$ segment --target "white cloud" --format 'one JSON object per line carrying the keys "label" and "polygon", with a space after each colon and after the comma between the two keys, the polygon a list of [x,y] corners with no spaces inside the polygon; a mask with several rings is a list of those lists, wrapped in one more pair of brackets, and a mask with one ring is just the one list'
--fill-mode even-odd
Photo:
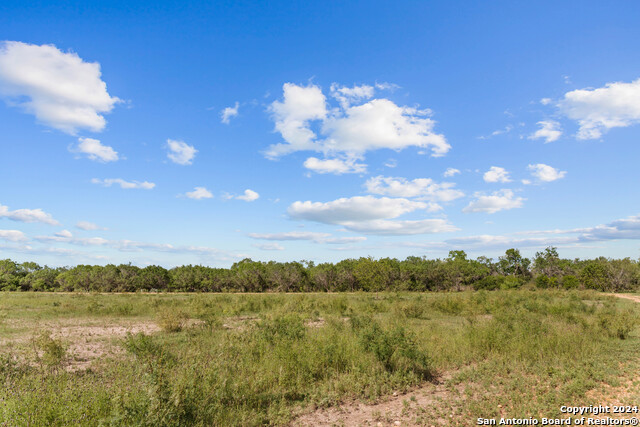
{"label": "white cloud", "polygon": [[[342,102],[340,107],[329,110],[326,98],[319,87],[312,85],[304,87],[287,82],[283,87],[283,101],[276,101],[269,106],[276,129],[286,142],[270,146],[266,154],[271,159],[296,151],[307,150],[333,154],[341,153],[355,157],[361,157],[367,151],[387,148],[398,151],[411,146],[431,149],[433,157],[444,155],[451,148],[444,136],[433,132],[435,122],[429,118],[430,111],[398,105],[387,99],[382,98],[374,99],[360,105],[351,105],[352,102],[361,101],[373,95],[373,88],[369,86],[360,86],[352,88],[341,88],[333,85],[332,93]],[[316,122],[323,138],[319,138],[315,131],[311,129],[312,122]]]}
{"label": "white cloud", "polygon": [[256,239],[265,240],[281,241],[298,240],[311,240],[315,241],[324,239],[329,237],[331,235],[328,233],[311,232],[301,231],[290,231],[292,232],[272,233],[250,233],[249,237]]}
{"label": "white cloud", "polygon": [[236,101],[234,107],[227,107],[222,110],[221,115],[221,122],[225,124],[229,124],[230,123],[230,119],[236,117],[238,114],[239,107],[239,103],[237,102]]}
{"label": "white cloud", "polygon": [[333,83],[330,88],[331,95],[338,101],[343,109],[348,108],[352,103],[359,102],[372,98],[374,94],[374,87],[368,85],[354,86],[351,88],[339,86],[337,83]]}
{"label": "white cloud", "polygon": [[39,236],[35,237],[35,240],[46,243],[47,242],[52,242],[72,244],[76,245],[85,246],[106,246],[109,242],[108,240],[100,237],[80,238],[74,237],[72,233],[68,230],[63,230],[56,233],[52,236]]}
{"label": "white cloud", "polygon": [[242,200],[247,202],[251,202],[256,200],[259,198],[259,194],[256,192],[250,189],[246,189],[243,195],[238,196],[234,197],[239,200]]}
{"label": "white cloud", "polygon": [[390,158],[384,164],[384,166],[389,168],[393,168],[397,167],[397,163],[398,164],[396,159]]}
{"label": "white cloud", "polygon": [[110,162],[119,160],[118,154],[112,147],[101,144],[99,140],[91,138],[79,138],[79,143],[75,149],[75,151],[86,154],[89,159],[105,162]]}
{"label": "white cloud", "polygon": [[528,167],[534,177],[541,181],[547,182],[551,182],[562,178],[566,175],[567,171],[560,171],[548,165],[544,164],[529,164]]}
{"label": "white cloud", "polygon": [[285,249],[284,247],[277,243],[273,243],[269,244],[257,244],[251,245],[259,249],[269,251],[281,251]]}
{"label": "white cloud", "polygon": [[35,45],[13,41],[0,42],[0,94],[7,98],[11,105],[17,105],[33,115],[42,123],[70,134],[75,134],[78,129],[86,129],[96,132],[102,131],[107,126],[103,114],[110,112],[119,99],[108,94],[106,84],[101,79],[100,64],[85,62],[74,52],[64,53],[52,45]]}
{"label": "white cloud", "polygon": [[522,179],[521,181],[523,185],[530,185],[532,182],[530,180],[526,179]]}
{"label": "white cloud", "polygon": [[198,200],[203,199],[207,199],[212,198],[214,197],[212,193],[204,187],[196,187],[195,186],[194,191],[188,192],[184,195],[189,198]]}
{"label": "white cloud", "polygon": [[45,212],[41,209],[19,209],[12,211],[9,210],[8,206],[4,206],[0,204],[0,218],[6,218],[15,221],[30,223],[38,222],[50,225],[60,225],[60,223],[54,219],[51,214]]}
{"label": "white cloud", "polygon": [[552,99],[550,98],[543,98],[539,100],[542,105],[550,105],[548,104],[552,103]]}
{"label": "white cloud", "polygon": [[119,185],[123,189],[142,189],[149,190],[154,188],[156,184],[146,181],[142,182],[136,181],[126,181],[122,179],[118,178],[105,179],[101,180],[101,179],[94,178],[90,181],[94,184],[102,185],[106,187],[110,187],[115,184]]}
{"label": "white cloud", "polygon": [[395,218],[403,214],[428,207],[427,203],[412,201],[401,198],[378,198],[371,196],[357,196],[349,198],[341,198],[327,203],[306,201],[305,202],[297,201],[289,206],[288,213],[292,218],[308,220],[330,224],[342,224],[360,221]]}
{"label": "white cloud", "polygon": [[16,230],[0,230],[0,239],[2,240],[14,242],[19,242],[28,240],[26,236],[25,236],[23,232]]}
{"label": "white cloud", "polygon": [[356,163],[357,160],[353,158],[340,159],[338,158],[322,160],[314,157],[309,157],[304,163],[304,167],[320,174],[324,174],[328,173],[338,175],[349,173],[365,173],[366,171],[367,165],[362,163]]}
{"label": "white cloud", "polygon": [[491,166],[489,170],[483,174],[483,178],[485,182],[494,183],[500,182],[502,183],[506,183],[511,181],[508,171],[501,167]]}
{"label": "white cloud", "polygon": [[271,146],[266,154],[270,158],[275,158],[294,151],[307,150],[319,151],[314,143],[316,135],[309,127],[309,120],[322,120],[327,116],[326,99],[320,88],[312,85],[305,87],[286,82],[283,86],[283,101],[275,101],[270,105],[269,110],[275,123],[275,128],[283,137],[286,143]]}
{"label": "white cloud", "polygon": [[328,233],[315,232],[297,231],[290,231],[292,232],[272,233],[250,233],[249,237],[260,240],[281,241],[292,241],[296,240],[305,241],[312,241],[317,243],[336,244],[353,243],[367,240],[366,237],[361,236],[353,237],[333,237]]}
{"label": "white cloud", "polygon": [[106,230],[106,228],[101,227],[96,224],[86,221],[80,221],[76,223],[75,227],[85,231],[98,230]]}
{"label": "white cloud", "polygon": [[373,220],[360,222],[344,223],[345,227],[352,231],[376,235],[404,235],[427,234],[450,232],[460,230],[444,219],[425,219],[423,220]]}
{"label": "white cloud", "polygon": [[443,175],[445,177],[452,177],[456,175],[456,174],[460,174],[461,172],[460,170],[453,168],[449,167],[451,168],[447,168]]}
{"label": "white cloud", "polygon": [[466,213],[473,212],[484,212],[492,214],[502,210],[506,210],[523,207],[522,206],[524,199],[519,197],[515,197],[512,190],[504,189],[494,192],[490,195],[486,195],[479,193],[475,193],[476,199],[467,206],[462,211]]}
{"label": "white cloud", "polygon": [[546,144],[547,143],[553,142],[559,139],[562,134],[562,131],[560,125],[557,121],[549,120],[536,122],[541,127],[539,129],[528,137],[528,139],[544,139]]}
{"label": "white cloud", "polygon": [[[397,235],[435,233],[458,230],[444,219],[406,220],[390,220],[407,213],[419,210],[431,210],[431,204],[422,202],[413,201],[402,198],[378,198],[371,196],[357,196],[350,198],[343,198],[324,203],[318,202],[295,202],[287,209],[291,218],[307,220],[328,224],[334,224],[341,225],[347,230],[366,234],[389,235]],[[339,243],[345,243],[338,238],[334,242]],[[331,243],[329,239],[325,239],[325,243]]]}
{"label": "white cloud", "polygon": [[456,184],[447,182],[438,183],[428,178],[420,178],[409,181],[405,178],[399,178],[378,176],[373,177],[366,181],[365,186],[369,193],[389,196],[410,198],[417,197],[423,200],[439,201],[448,202],[464,196],[463,192],[453,188]]}
{"label": "white cloud", "polygon": [[619,127],[625,127],[640,123],[640,78],[628,83],[621,82],[609,83],[603,87],[595,89],[583,89],[567,92],[558,104],[560,111],[569,118],[578,122],[579,128],[577,135],[577,139],[597,139],[605,132],[612,128]]}
{"label": "white cloud", "polygon": [[182,165],[191,165],[193,159],[198,151],[193,147],[182,141],[167,139],[167,145],[170,151],[167,155],[168,158],[175,163]]}

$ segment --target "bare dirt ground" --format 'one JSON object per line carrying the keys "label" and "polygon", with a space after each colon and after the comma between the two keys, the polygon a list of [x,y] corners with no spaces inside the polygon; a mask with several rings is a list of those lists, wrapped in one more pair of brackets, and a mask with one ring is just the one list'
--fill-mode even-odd
{"label": "bare dirt ground", "polygon": [[[350,403],[327,409],[321,409],[302,415],[293,422],[292,426],[374,426],[378,427],[395,426],[419,426],[464,425],[468,424],[469,420],[462,421],[454,413],[448,414],[444,413],[439,402],[449,401],[455,401],[454,407],[464,402],[464,394],[457,390],[446,386],[446,381],[451,375],[443,375],[438,383],[428,383],[406,394],[394,394],[380,402],[372,404],[357,402]],[[631,378],[621,378],[621,384],[616,387],[604,385],[602,389],[589,392],[586,397],[602,402],[601,405],[638,405],[640,401],[640,380],[633,374]],[[640,303],[640,296],[618,293],[609,295]],[[595,418],[609,416],[613,418],[628,417],[628,415],[603,414]]]}

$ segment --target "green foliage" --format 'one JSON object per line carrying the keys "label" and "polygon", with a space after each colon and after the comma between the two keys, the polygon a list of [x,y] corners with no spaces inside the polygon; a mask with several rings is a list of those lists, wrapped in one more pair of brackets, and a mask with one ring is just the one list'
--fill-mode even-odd
{"label": "green foliage", "polygon": [[182,310],[169,307],[170,308],[164,308],[159,311],[156,318],[156,322],[161,329],[167,332],[180,332],[184,328],[189,317],[187,313]]}
{"label": "green foliage", "polygon": [[49,332],[44,331],[32,339],[32,343],[35,351],[35,355],[36,359],[41,366],[46,367],[52,370],[57,370],[64,365],[68,358],[66,347],[61,340],[52,338]]}

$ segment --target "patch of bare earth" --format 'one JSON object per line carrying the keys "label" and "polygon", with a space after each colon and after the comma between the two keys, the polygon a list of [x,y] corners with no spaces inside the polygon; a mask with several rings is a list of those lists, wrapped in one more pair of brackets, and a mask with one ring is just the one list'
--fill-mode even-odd
{"label": "patch of bare earth", "polygon": [[629,300],[633,301],[637,303],[640,303],[640,296],[637,296],[629,294],[616,293],[608,294],[608,295],[613,296],[620,298]]}
{"label": "patch of bare earth", "polygon": [[291,424],[295,426],[400,426],[432,426],[449,425],[452,421],[455,414],[447,414],[447,410],[443,410],[445,402],[459,401],[464,399],[463,393],[447,384],[448,376],[441,378],[441,382],[428,383],[403,394],[395,393],[379,402],[372,404],[357,402],[344,404],[340,406],[317,410],[299,417]]}
{"label": "patch of bare earth", "polygon": [[[113,356],[123,353],[123,349],[119,344],[118,340],[123,338],[129,333],[134,334],[141,333],[150,334],[158,332],[160,328],[152,321],[136,321],[120,319],[111,320],[105,325],[105,321],[97,322],[85,319],[61,319],[54,322],[45,322],[28,325],[30,331],[11,338],[2,340],[0,347],[12,347],[18,350],[18,358],[28,361],[33,358],[33,349],[30,343],[35,336],[42,333],[49,333],[52,338],[61,341],[66,347],[68,358],[65,369],[69,371],[77,371],[89,369],[94,361],[104,356]],[[27,325],[22,324],[23,329]]]}

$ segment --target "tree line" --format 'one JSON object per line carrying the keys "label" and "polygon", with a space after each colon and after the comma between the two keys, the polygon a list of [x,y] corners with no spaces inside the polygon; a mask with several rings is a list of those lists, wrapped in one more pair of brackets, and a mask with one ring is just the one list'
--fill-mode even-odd
{"label": "tree line", "polygon": [[310,261],[290,262],[264,262],[247,259],[234,263],[230,268],[214,268],[198,265],[187,265],[168,269],[155,265],[142,268],[129,264],[97,266],[85,265],[52,268],[32,262],[17,263],[9,259],[0,260],[0,291],[133,292],[145,291],[182,292],[332,292],[355,291],[435,291],[472,289],[479,290],[511,289],[526,286],[534,286],[539,288],[590,289],[605,291],[627,291],[640,289],[640,262],[629,258],[615,259],[602,257],[586,260],[560,258],[555,247],[548,247],[530,259],[523,257],[518,249],[509,249],[496,260],[482,256],[471,260],[464,251],[450,251],[448,257],[441,259],[411,256],[404,259],[363,257],[358,259],[346,259],[336,263],[315,263]]}

